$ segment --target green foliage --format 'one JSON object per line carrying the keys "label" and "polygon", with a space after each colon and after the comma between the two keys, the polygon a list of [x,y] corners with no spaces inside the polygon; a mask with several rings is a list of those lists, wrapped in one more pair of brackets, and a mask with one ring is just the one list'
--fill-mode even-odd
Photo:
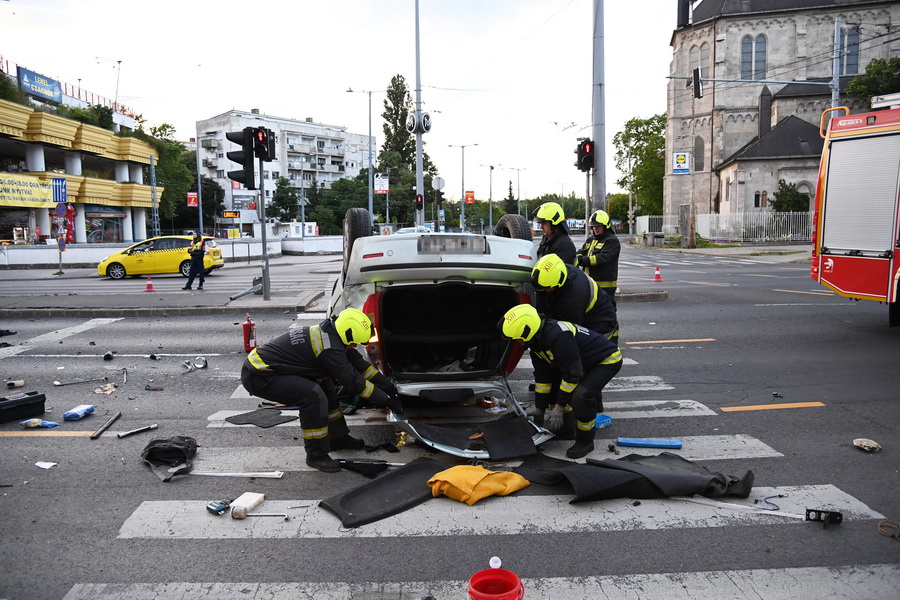
{"label": "green foliage", "polygon": [[[215,218],[224,208],[225,190],[214,180],[203,176],[200,198],[202,204],[203,220],[204,229],[208,231],[215,223]],[[168,217],[172,229],[177,231],[198,228],[199,224],[198,208],[188,206],[184,195],[182,202],[174,202],[174,214]],[[180,154],[180,161],[190,174],[190,188],[186,191],[197,192],[196,179],[196,153],[192,151],[185,151]]]}
{"label": "green foliage", "polygon": [[606,211],[610,216],[611,219],[620,219],[624,223],[628,223],[628,193],[620,193],[618,194],[608,194]]}
{"label": "green foliage", "polygon": [[275,218],[282,222],[287,222],[300,219],[300,199],[299,190],[291,186],[289,180],[285,177],[281,177],[277,180],[275,190],[271,198],[266,204],[266,214],[267,218]]}
{"label": "green foliage", "polygon": [[[156,148],[159,154],[156,166],[156,184],[165,188],[159,200],[159,212],[160,218],[174,220],[178,212],[179,205],[186,203],[186,193],[195,188],[196,173],[192,173],[188,164],[196,162],[193,153],[188,153],[184,145],[171,139],[166,139],[148,134],[140,129],[130,133],[134,137],[143,140]],[[157,133],[174,136],[174,127],[164,124],[159,126],[151,127],[151,133]]]}
{"label": "green foliage", "polygon": [[508,184],[508,194],[502,201],[502,205],[504,214],[517,214],[519,209],[519,203],[513,193],[512,182],[511,179]]}
{"label": "green foliage", "polygon": [[773,198],[769,200],[769,204],[775,212],[807,212],[811,209],[808,195],[799,192],[795,184],[788,184],[782,178],[779,182],[777,191],[773,194]]}
{"label": "green foliage", "polygon": [[663,214],[663,178],[665,174],[665,134],[666,114],[662,113],[646,119],[634,118],[625,123],[625,129],[614,136],[613,143],[616,149],[615,159],[617,168],[626,174],[615,183],[625,189],[629,189],[629,182],[634,195],[640,197],[640,209],[635,211],[635,215],[652,215]]}
{"label": "green foliage", "polygon": [[874,59],[867,65],[865,73],[857,75],[847,86],[846,94],[851,97],[859,98],[865,101],[867,106],[871,106],[871,97],[900,92],[900,57],[893,57],[889,59]]}
{"label": "green foliage", "polygon": [[86,108],[65,106],[61,104],[56,107],[55,111],[57,115],[87,124],[103,128],[111,131],[114,130],[113,113],[112,109],[101,105],[93,105]]}
{"label": "green foliage", "polygon": [[15,79],[0,73],[0,99],[24,105],[29,105],[28,95],[20,90]]}
{"label": "green foliage", "polygon": [[384,103],[384,111],[381,116],[384,120],[383,126],[384,140],[378,159],[379,163],[386,162],[385,157],[386,153],[396,153],[398,164],[411,165],[415,169],[415,136],[407,131],[405,124],[412,107],[412,103],[405,79],[402,75],[396,74],[391,80]]}

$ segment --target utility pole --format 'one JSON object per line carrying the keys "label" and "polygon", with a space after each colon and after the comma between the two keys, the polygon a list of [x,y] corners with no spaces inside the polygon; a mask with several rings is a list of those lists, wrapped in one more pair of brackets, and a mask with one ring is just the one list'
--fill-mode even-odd
{"label": "utility pole", "polygon": [[594,154],[594,165],[592,177],[593,189],[593,208],[606,210],[605,151],[606,144],[605,133],[605,76],[604,63],[605,59],[604,36],[604,7],[603,0],[595,0],[594,9],[593,41],[592,120],[592,137],[595,145]]}

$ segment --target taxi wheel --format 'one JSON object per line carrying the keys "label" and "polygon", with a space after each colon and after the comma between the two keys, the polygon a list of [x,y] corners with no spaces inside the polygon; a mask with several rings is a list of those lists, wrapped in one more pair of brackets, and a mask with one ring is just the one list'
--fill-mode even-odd
{"label": "taxi wheel", "polygon": [[190,271],[191,261],[187,260],[182,262],[179,268],[180,273],[185,277],[189,277]]}
{"label": "taxi wheel", "polygon": [[107,274],[111,279],[118,280],[123,279],[126,275],[126,271],[123,265],[119,263],[111,263],[107,269]]}
{"label": "taxi wheel", "polygon": [[208,276],[215,270],[213,269],[208,269],[204,270],[204,276]]}
{"label": "taxi wheel", "polygon": [[351,207],[346,211],[343,226],[343,238],[342,277],[345,275],[348,269],[353,243],[360,237],[364,237],[372,235],[372,221],[371,216],[368,210],[360,207]]}
{"label": "taxi wheel", "polygon": [[514,214],[504,214],[498,221],[494,231],[495,235],[503,237],[529,240],[533,239],[530,223],[522,215]]}

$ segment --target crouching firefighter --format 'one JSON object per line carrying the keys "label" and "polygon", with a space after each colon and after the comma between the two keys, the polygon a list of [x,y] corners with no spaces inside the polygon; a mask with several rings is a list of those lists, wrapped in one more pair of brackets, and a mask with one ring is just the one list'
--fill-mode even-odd
{"label": "crouching firefighter", "polygon": [[340,410],[335,380],[350,394],[355,394],[379,406],[385,406],[398,414],[403,411],[396,387],[356,350],[356,345],[366,345],[372,336],[371,320],[358,309],[346,309],[335,317],[308,327],[292,329],[249,353],[242,367],[241,378],[243,386],[251,395],[290,406],[298,406],[307,465],[324,472],[339,472],[340,463],[329,456],[329,451],[343,449],[360,449],[365,445],[362,440],[351,437],[343,414]]}
{"label": "crouching firefighter", "polygon": [[594,431],[597,414],[603,410],[602,389],[622,368],[622,356],[617,346],[603,336],[584,327],[567,322],[541,317],[532,305],[522,304],[511,308],[504,316],[500,326],[504,337],[522,341],[530,351],[534,371],[536,404],[552,405],[544,420],[544,427],[551,431],[563,433],[566,415],[572,413],[575,423],[575,443],[565,454],[570,458],[581,458],[594,450]]}

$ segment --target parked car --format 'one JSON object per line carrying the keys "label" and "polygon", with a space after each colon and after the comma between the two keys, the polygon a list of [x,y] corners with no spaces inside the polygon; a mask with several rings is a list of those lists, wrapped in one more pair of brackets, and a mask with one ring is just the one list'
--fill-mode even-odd
{"label": "parked car", "polygon": [[[121,279],[127,276],[137,277],[142,275],[180,273],[187,278],[190,270],[190,257],[188,250],[193,236],[186,236],[162,236],[142,241],[104,258],[98,265],[98,275],[107,276],[113,279]],[[205,274],[209,275],[213,270],[221,268],[224,264],[221,248],[212,237],[204,236],[208,252],[204,259]]]}
{"label": "parked car", "polygon": [[525,350],[521,344],[503,338],[497,324],[509,308],[531,299],[530,275],[536,257],[529,224],[521,215],[503,215],[492,235],[413,232],[405,235],[372,236],[370,215],[366,209],[350,208],[344,219],[344,252],[341,273],[334,286],[328,311],[331,316],[353,306],[371,317],[376,335],[366,348],[374,365],[394,382],[401,395],[404,415],[388,414],[388,421],[432,448],[466,458],[497,459],[487,432],[491,426],[512,427],[532,450],[554,435],[530,421],[506,380]]}

